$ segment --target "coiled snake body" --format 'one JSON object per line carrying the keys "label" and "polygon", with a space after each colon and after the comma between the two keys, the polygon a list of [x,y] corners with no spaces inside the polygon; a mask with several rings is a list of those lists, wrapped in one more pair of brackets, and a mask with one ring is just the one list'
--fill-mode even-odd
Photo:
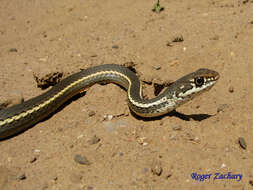
{"label": "coiled snake body", "polygon": [[141,84],[134,72],[123,66],[111,64],[106,65],[99,65],[76,73],[64,79],[59,83],[43,94],[28,100],[22,103],[5,109],[0,111],[0,139],[4,139],[27,129],[52,113],[66,101],[86,88],[96,83],[102,82],[115,83],[127,89],[128,104],[131,110],[136,114],[142,117],[154,117],[163,115],[175,109],[179,106],[205,91],[209,90],[216,82],[219,78],[219,74],[215,71],[207,69],[200,69],[181,78],[169,86],[163,93],[152,99],[147,100],[142,98]]}

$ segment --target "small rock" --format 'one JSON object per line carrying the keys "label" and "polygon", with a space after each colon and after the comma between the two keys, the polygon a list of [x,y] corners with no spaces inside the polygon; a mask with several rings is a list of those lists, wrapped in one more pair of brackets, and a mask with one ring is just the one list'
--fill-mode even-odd
{"label": "small rock", "polygon": [[249,183],[252,187],[253,185],[253,180],[249,180]]}
{"label": "small rock", "polygon": [[75,162],[76,162],[82,165],[90,165],[90,163],[86,157],[78,154],[77,155],[76,154],[74,158]]}
{"label": "small rock", "polygon": [[80,139],[84,137],[84,135],[82,134],[76,137],[78,138],[76,139]]}
{"label": "small rock", "polygon": [[218,113],[223,112],[225,112],[223,111],[229,107],[229,105],[227,104],[222,104],[218,105],[217,111]]}
{"label": "small rock", "polygon": [[184,40],[183,36],[181,34],[172,38],[172,42],[183,42]]}
{"label": "small rock", "polygon": [[23,174],[22,174],[16,178],[19,180],[25,180],[27,178],[24,172]]}
{"label": "small rock", "polygon": [[193,141],[195,140],[196,136],[189,130],[186,131],[186,135],[188,139],[188,140]]}
{"label": "small rock", "polygon": [[37,160],[37,157],[34,157],[28,162],[33,163]]}
{"label": "small rock", "polygon": [[40,150],[39,149],[35,149],[34,152],[36,153],[40,153]]}
{"label": "small rock", "polygon": [[230,86],[228,90],[231,94],[232,92],[233,94],[234,90],[233,86]]}
{"label": "small rock", "polygon": [[172,175],[172,173],[171,172],[167,172],[166,176],[165,174],[166,179],[170,178]]}
{"label": "small rock", "polygon": [[166,43],[166,46],[171,47],[173,46],[172,41],[171,43],[170,41]]}
{"label": "small rock", "polygon": [[100,141],[100,137],[99,139],[95,134],[91,139],[88,140],[88,142],[90,145],[95,144],[96,144]]}
{"label": "small rock", "polygon": [[154,161],[153,162],[151,166],[151,172],[155,175],[160,176],[162,173],[163,169],[161,165],[161,162],[156,160]]}
{"label": "small rock", "polygon": [[95,187],[89,186],[87,186],[87,190],[93,190],[94,188]]}
{"label": "small rock", "polygon": [[238,142],[241,148],[246,149],[247,147],[247,145],[245,139],[243,137],[239,137],[238,140]]}
{"label": "small rock", "polygon": [[125,154],[122,152],[120,152],[119,155],[122,156]]}
{"label": "small rock", "polygon": [[182,130],[182,126],[180,125],[176,125],[171,128],[174,130]]}
{"label": "small rock", "polygon": [[113,119],[113,115],[104,115],[104,120],[109,121]]}
{"label": "small rock", "polygon": [[88,116],[91,117],[95,115],[95,111],[89,111]]}
{"label": "small rock", "polygon": [[227,167],[225,163],[222,163],[221,168],[223,168]]}
{"label": "small rock", "polygon": [[214,36],[209,39],[214,40],[219,40],[219,36],[217,35]]}
{"label": "small rock", "polygon": [[10,47],[9,52],[17,52],[19,51],[15,48],[11,48]]}
{"label": "small rock", "polygon": [[140,145],[147,146],[149,144],[147,138],[148,137],[139,137],[138,136],[137,141]]}
{"label": "small rock", "polygon": [[118,49],[120,47],[117,45],[113,45],[112,48],[114,49]]}
{"label": "small rock", "polygon": [[44,62],[46,62],[48,59],[48,57],[43,57],[45,58],[39,58],[39,61]]}
{"label": "small rock", "polygon": [[155,70],[160,70],[161,68],[161,66],[155,66],[155,68],[154,66]]}

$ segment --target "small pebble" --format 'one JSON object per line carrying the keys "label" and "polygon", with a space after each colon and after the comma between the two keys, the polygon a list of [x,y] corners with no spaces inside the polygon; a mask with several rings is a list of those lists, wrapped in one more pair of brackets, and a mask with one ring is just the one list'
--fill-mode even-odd
{"label": "small pebble", "polygon": [[245,139],[243,137],[239,137],[238,140],[238,142],[241,148],[246,149],[247,147],[247,145]]}
{"label": "small pebble", "polygon": [[18,178],[16,179],[21,180],[25,180],[26,178],[26,176],[24,172],[22,175],[18,176]]}
{"label": "small pebble", "polygon": [[222,104],[218,105],[217,111],[218,113],[223,112],[225,112],[223,111],[229,107],[229,105],[227,104]]}
{"label": "small pebble", "polygon": [[172,173],[171,172],[167,172],[166,177],[165,175],[166,179],[167,179],[171,177],[172,175]]}
{"label": "small pebble", "polygon": [[82,165],[90,165],[90,163],[86,157],[78,154],[77,155],[76,154],[74,158],[75,162],[76,162]]}
{"label": "small pebble", "polygon": [[195,140],[197,137],[189,130],[186,131],[186,135],[188,139],[188,140],[192,141],[196,141]]}
{"label": "small pebble", "polygon": [[167,41],[166,46],[172,47],[173,46],[172,42],[168,42]]}
{"label": "small pebble", "polygon": [[184,39],[182,35],[178,35],[178,36],[173,37],[172,42],[183,42],[184,40]]}
{"label": "small pebble", "polygon": [[182,130],[182,126],[180,125],[176,125],[171,128],[174,130]]}
{"label": "small pebble", "polygon": [[112,48],[114,49],[118,49],[120,47],[117,45],[113,45]]}
{"label": "small pebble", "polygon": [[233,94],[234,90],[233,86],[230,86],[228,90],[231,94],[232,92]]}
{"label": "small pebble", "polygon": [[155,70],[160,70],[161,68],[161,66],[155,66],[155,68],[154,66]]}
{"label": "small pebble", "polygon": [[249,180],[249,183],[252,187],[253,185],[253,180]]}
{"label": "small pebble", "polygon": [[219,40],[219,36],[217,35],[214,36],[209,39],[214,40]]}
{"label": "small pebble", "polygon": [[95,144],[96,144],[100,141],[100,137],[99,139],[95,134],[91,139],[88,140],[88,142],[90,145]]}
{"label": "small pebble", "polygon": [[40,153],[40,150],[39,149],[35,149],[34,152],[36,153]]}
{"label": "small pebble", "polygon": [[11,48],[10,47],[9,52],[17,52],[19,51],[15,48]]}
{"label": "small pebble", "polygon": [[37,157],[33,157],[30,161],[30,163],[34,163],[37,159]]}
{"label": "small pebble", "polygon": [[39,61],[44,62],[46,62],[48,59],[48,57],[43,57],[45,58],[39,58]]}
{"label": "small pebble", "polygon": [[224,163],[222,163],[221,168],[225,168],[226,166],[226,164]]}
{"label": "small pebble", "polygon": [[82,134],[76,137],[78,138],[76,139],[80,139],[84,137],[84,135]]}
{"label": "small pebble", "polygon": [[89,111],[88,116],[91,117],[95,115],[95,111]]}
{"label": "small pebble", "polygon": [[104,115],[104,120],[109,121],[113,119],[113,115]]}
{"label": "small pebble", "polygon": [[160,176],[162,174],[163,170],[162,165],[161,167],[161,162],[159,161],[153,161],[152,165],[151,166],[151,172],[155,175]]}

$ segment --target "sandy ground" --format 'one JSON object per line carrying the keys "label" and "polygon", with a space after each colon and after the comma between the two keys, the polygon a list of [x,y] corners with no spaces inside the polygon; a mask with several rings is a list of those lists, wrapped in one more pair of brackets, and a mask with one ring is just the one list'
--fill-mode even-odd
{"label": "sandy ground", "polygon": [[[65,77],[82,69],[97,65],[112,63],[119,64],[134,63],[137,71],[142,80],[155,81],[173,81],[186,74],[202,67],[217,70],[222,77],[212,90],[177,109],[178,114],[171,114],[156,120],[147,121],[139,120],[129,113],[124,90],[112,84],[104,85],[96,85],[89,89],[84,96],[74,100],[53,116],[21,134],[10,139],[0,142],[0,190],[7,190],[59,190],[121,190],[133,189],[138,190],[196,189],[233,189],[244,190],[253,188],[253,121],[252,117],[253,107],[253,65],[253,0],[231,0],[181,1],[161,0],[164,11],[158,14],[151,11],[156,1],[138,0],[106,0],[102,1],[92,0],[83,1],[79,0],[44,1],[34,0],[25,1],[13,0],[0,0],[0,103],[18,102],[22,97],[26,100],[44,92],[36,86],[33,73],[41,77],[53,72],[63,72]],[[229,171],[231,175],[242,174],[242,179],[214,179],[215,173],[228,174]],[[212,175],[203,181],[192,178],[192,173]],[[150,97],[154,96],[152,85],[145,84],[145,93]],[[246,149],[242,148],[238,142],[240,136],[248,143]],[[170,42],[177,37],[183,37],[183,42]],[[80,157],[87,160],[82,164],[75,161]]]}

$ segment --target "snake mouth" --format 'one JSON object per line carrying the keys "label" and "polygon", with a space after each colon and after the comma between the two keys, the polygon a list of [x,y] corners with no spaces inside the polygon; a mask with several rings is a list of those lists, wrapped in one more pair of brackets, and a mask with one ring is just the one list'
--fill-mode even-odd
{"label": "snake mouth", "polygon": [[215,72],[218,74],[213,78],[217,81],[220,77],[220,76],[218,72]]}

